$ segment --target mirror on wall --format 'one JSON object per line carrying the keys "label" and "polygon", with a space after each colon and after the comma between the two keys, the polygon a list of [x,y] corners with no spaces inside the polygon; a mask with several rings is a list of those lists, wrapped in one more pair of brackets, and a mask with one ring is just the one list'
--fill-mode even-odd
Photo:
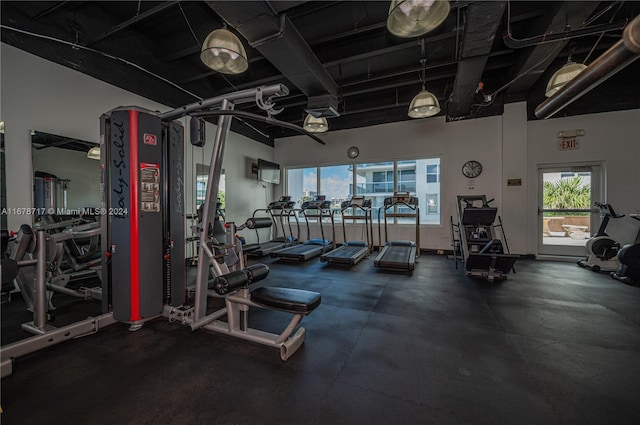
{"label": "mirror on wall", "polygon": [[[6,194],[6,174],[5,159],[4,136],[4,122],[0,120],[0,211],[4,211],[7,207]],[[2,213],[0,216],[0,229],[7,229],[7,214]]]}
{"label": "mirror on wall", "polygon": [[97,143],[32,130],[31,134],[34,187],[34,208],[54,209],[58,215],[74,214],[73,210],[100,207],[100,165],[99,156],[95,157],[91,148],[98,147]]}

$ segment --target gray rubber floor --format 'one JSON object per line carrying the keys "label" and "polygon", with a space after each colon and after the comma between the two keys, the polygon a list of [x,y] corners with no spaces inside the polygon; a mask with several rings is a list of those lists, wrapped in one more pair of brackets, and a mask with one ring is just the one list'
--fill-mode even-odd
{"label": "gray rubber floor", "polygon": [[[322,292],[322,305],[302,322],[308,331],[306,343],[288,362],[281,361],[277,350],[201,330],[191,333],[186,327],[160,319],[147,324],[138,332],[129,332],[126,324],[116,324],[98,333],[16,360],[14,375],[2,380],[2,424],[370,424],[600,424],[640,424],[640,289],[567,263],[519,261],[508,281],[495,284],[466,278],[444,257],[422,255],[412,275],[375,270],[372,256],[353,268],[330,266],[314,260],[303,264],[266,260],[273,268],[265,285],[294,287]],[[276,331],[288,321],[288,314],[252,309],[250,326],[270,331]],[[3,329],[8,322],[4,305]]]}

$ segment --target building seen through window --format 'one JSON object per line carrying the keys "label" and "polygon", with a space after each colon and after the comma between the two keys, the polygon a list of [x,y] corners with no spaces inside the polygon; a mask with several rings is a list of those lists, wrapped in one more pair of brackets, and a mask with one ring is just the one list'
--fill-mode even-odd
{"label": "building seen through window", "polygon": [[[353,195],[364,196],[372,200],[374,220],[378,218],[379,210],[384,204],[384,198],[392,196],[396,192],[408,192],[419,198],[420,220],[421,224],[440,224],[440,158],[426,158],[422,159],[342,165],[288,169],[287,176],[287,194],[298,202],[298,207],[306,200],[318,194],[324,195],[327,199],[332,201],[332,208],[339,209],[342,201],[349,200]],[[413,224],[414,220],[410,218],[396,218],[398,223]],[[404,208],[399,207],[397,212],[402,213]],[[412,212],[405,206],[406,212]]]}

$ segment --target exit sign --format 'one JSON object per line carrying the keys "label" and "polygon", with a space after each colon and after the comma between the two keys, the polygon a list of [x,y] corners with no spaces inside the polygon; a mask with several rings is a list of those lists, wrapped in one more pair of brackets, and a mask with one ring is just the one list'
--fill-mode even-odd
{"label": "exit sign", "polygon": [[558,150],[570,150],[579,149],[579,142],[577,138],[575,137],[560,137],[562,138],[558,138]]}

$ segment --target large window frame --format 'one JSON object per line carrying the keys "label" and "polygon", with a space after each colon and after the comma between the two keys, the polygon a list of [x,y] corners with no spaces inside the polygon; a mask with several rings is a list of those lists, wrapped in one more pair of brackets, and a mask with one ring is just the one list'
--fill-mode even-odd
{"label": "large window frame", "polygon": [[[377,221],[378,209],[382,204],[384,197],[392,196],[394,192],[401,191],[411,188],[411,193],[419,198],[420,220],[422,226],[443,226],[443,221],[441,207],[443,200],[441,175],[442,165],[442,159],[439,155],[422,158],[375,162],[347,163],[308,167],[286,167],[284,181],[286,190],[284,194],[293,195],[290,191],[294,187],[299,189],[300,184],[299,180],[303,169],[307,173],[312,171],[316,176],[314,187],[304,187],[304,191],[329,196],[323,192],[322,184],[323,180],[323,169],[327,170],[336,167],[348,167],[351,172],[351,179],[345,182],[344,186],[349,188],[343,197],[347,199],[355,195],[372,198],[374,217]],[[436,212],[429,208],[428,198],[435,195],[436,199]],[[409,221],[395,218],[393,223],[400,224],[410,224]],[[291,187],[291,178],[296,180],[295,185]],[[380,181],[383,176],[385,181]]]}

